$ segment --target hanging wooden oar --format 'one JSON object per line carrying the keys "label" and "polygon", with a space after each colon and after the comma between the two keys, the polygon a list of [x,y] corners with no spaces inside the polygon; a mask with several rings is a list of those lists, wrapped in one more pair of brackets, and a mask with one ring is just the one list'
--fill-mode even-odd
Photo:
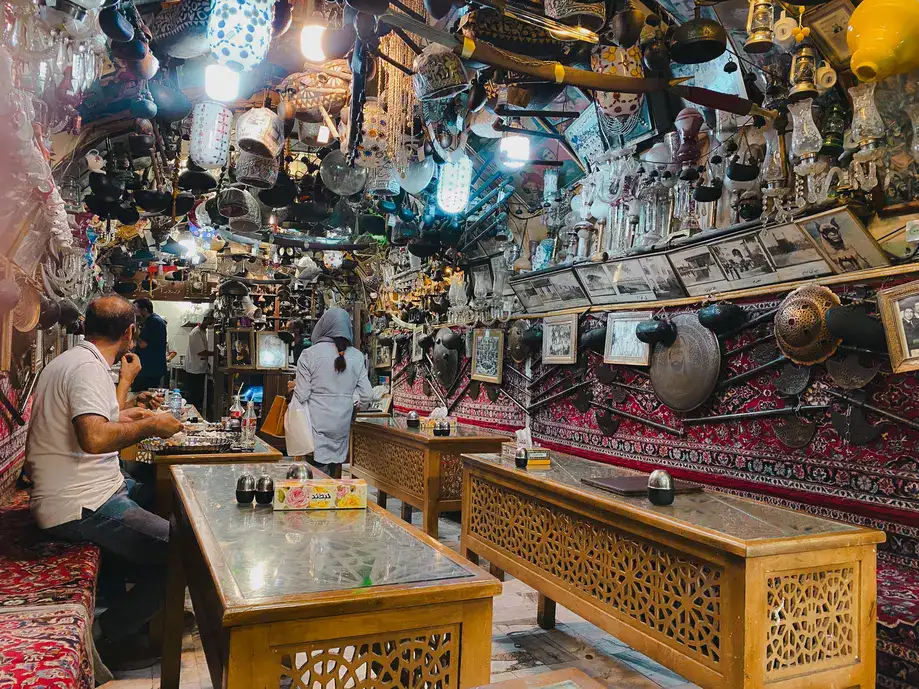
{"label": "hanging wooden oar", "polygon": [[495,67],[539,78],[545,81],[599,91],[631,93],[648,93],[668,91],[696,104],[740,115],[758,115],[773,120],[779,113],[764,109],[749,100],[699,87],[682,85],[689,78],[673,79],[623,77],[570,67],[557,62],[540,60],[515,54],[467,37],[460,40],[450,34],[401,14],[387,12],[379,17],[380,21],[390,26],[401,28],[422,38],[443,45],[464,59],[477,61]]}

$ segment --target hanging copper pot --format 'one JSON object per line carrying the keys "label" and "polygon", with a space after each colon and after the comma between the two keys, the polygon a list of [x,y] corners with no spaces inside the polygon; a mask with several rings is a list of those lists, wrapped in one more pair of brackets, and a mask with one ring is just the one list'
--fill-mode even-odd
{"label": "hanging copper pot", "polygon": [[615,14],[609,23],[609,28],[604,37],[611,40],[616,45],[623,48],[632,47],[639,40],[647,15],[629,2],[624,10]]}
{"label": "hanging copper pot", "polygon": [[672,61],[682,64],[697,64],[710,61],[720,56],[727,50],[727,37],[723,26],[714,20],[701,17],[701,8],[697,4],[693,19],[677,27],[673,32],[670,42],[670,57]]}

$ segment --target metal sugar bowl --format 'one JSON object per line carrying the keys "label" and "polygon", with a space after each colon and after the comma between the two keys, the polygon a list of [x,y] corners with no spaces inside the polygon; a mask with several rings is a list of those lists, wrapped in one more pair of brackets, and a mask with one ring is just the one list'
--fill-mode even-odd
{"label": "metal sugar bowl", "polygon": [[651,503],[658,506],[666,506],[672,504],[674,500],[675,492],[673,480],[670,474],[663,470],[655,470],[650,474],[648,482],[648,498]]}

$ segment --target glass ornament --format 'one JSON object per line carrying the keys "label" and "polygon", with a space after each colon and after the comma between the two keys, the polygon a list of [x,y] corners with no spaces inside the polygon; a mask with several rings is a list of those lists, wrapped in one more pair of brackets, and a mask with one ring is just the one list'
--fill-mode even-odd
{"label": "glass ornament", "polygon": [[884,124],[877,107],[874,94],[876,83],[862,83],[857,86],[847,89],[853,101],[853,113],[851,129],[851,137],[854,143],[860,147],[884,138]]}
{"label": "glass ornament", "polygon": [[348,165],[344,155],[340,150],[334,150],[323,158],[320,167],[320,178],[327,188],[334,193],[343,196],[349,196],[358,192],[364,188],[368,175],[367,169],[356,166],[352,168]]}
{"label": "glass ornament", "polygon": [[237,72],[252,70],[265,58],[270,45],[274,6],[274,0],[217,0],[210,14],[206,33],[209,46],[214,57],[218,63]]}
{"label": "glass ornament", "polygon": [[192,160],[199,165],[206,168],[219,168],[227,163],[229,150],[232,124],[232,112],[223,105],[213,102],[203,102],[195,105],[193,109],[191,129],[189,143],[189,155]]}
{"label": "glass ornament", "polygon": [[469,198],[472,175],[472,160],[467,156],[463,156],[457,160],[446,163],[441,167],[437,187],[437,204],[445,213],[453,215],[462,212],[466,208]]}

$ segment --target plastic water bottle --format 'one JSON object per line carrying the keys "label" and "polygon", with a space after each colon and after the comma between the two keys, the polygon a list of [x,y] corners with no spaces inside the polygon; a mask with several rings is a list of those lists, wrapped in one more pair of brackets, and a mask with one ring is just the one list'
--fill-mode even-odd
{"label": "plastic water bottle", "polygon": [[170,397],[169,404],[170,410],[175,418],[180,421],[182,420],[182,409],[183,411],[182,396],[179,389],[174,389]]}
{"label": "plastic water bottle", "polygon": [[253,401],[248,401],[246,411],[242,419],[241,428],[241,445],[248,447],[254,447],[256,434],[257,418],[255,412]]}

